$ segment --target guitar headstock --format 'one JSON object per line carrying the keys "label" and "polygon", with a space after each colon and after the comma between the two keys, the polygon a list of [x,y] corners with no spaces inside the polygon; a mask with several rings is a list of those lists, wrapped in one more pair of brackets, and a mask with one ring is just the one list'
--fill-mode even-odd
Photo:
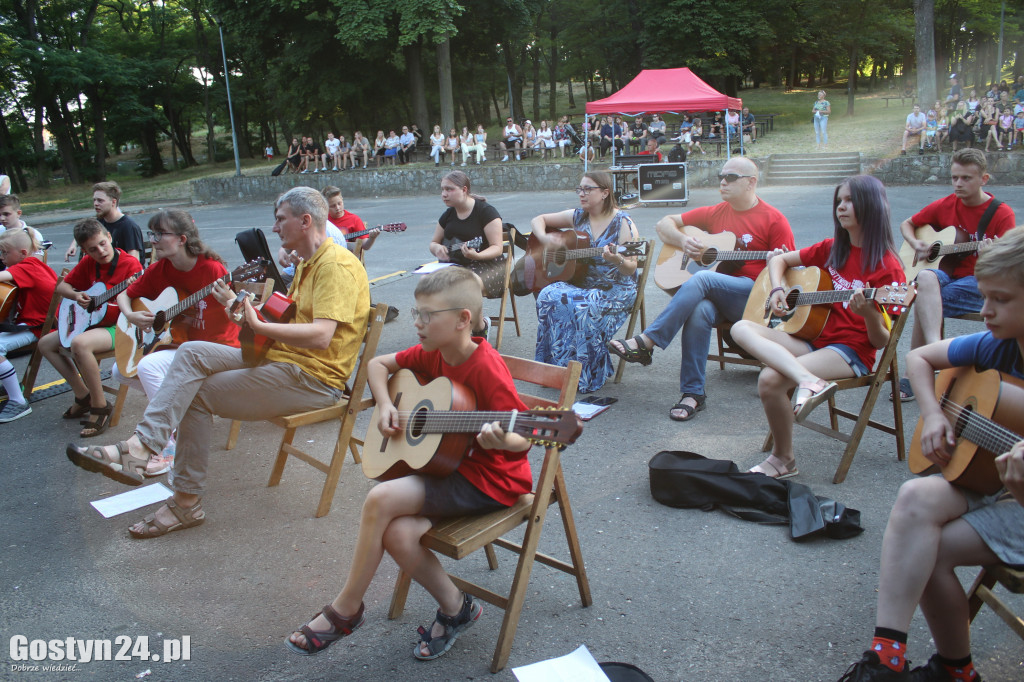
{"label": "guitar headstock", "polygon": [[266,270],[269,263],[268,259],[258,258],[250,261],[240,266],[231,272],[231,281],[253,280],[265,276]]}
{"label": "guitar headstock", "polygon": [[916,283],[912,282],[908,283],[903,283],[893,282],[892,284],[877,288],[875,293],[874,300],[878,305],[883,306],[895,307],[894,312],[901,313],[907,309],[916,297],[917,291]]}
{"label": "guitar headstock", "polygon": [[380,229],[384,232],[394,233],[395,232],[402,232],[406,231],[407,227],[406,223],[392,223],[388,224],[380,225]]}
{"label": "guitar headstock", "polygon": [[568,445],[574,443],[583,430],[583,422],[573,410],[540,409],[517,413],[514,424],[513,431],[523,436],[532,442],[548,447]]}
{"label": "guitar headstock", "polygon": [[641,256],[645,255],[648,242],[644,241],[640,241],[636,242],[627,242],[619,245],[616,250],[616,252],[624,256]]}

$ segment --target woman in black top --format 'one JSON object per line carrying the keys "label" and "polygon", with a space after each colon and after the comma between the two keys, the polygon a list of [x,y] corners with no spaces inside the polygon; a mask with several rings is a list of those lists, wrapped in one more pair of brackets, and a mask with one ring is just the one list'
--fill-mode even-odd
{"label": "woman in black top", "polygon": [[[448,208],[439,219],[428,250],[441,262],[449,261],[473,270],[483,280],[485,297],[496,298],[502,295],[504,286],[505,258],[503,252],[502,220],[496,209],[483,198],[470,192],[470,181],[467,175],[460,171],[453,171],[444,176],[441,182],[441,197]],[[475,247],[468,243],[477,238],[481,240]]]}

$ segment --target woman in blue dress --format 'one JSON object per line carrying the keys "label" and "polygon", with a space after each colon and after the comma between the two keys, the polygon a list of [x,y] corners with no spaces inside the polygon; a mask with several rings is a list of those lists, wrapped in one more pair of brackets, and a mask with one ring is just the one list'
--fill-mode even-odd
{"label": "woman in blue dress", "polygon": [[599,390],[613,373],[613,365],[606,345],[626,320],[635,302],[637,291],[637,258],[624,256],[616,251],[616,245],[638,239],[637,230],[628,215],[618,210],[613,196],[611,175],[606,172],[585,173],[576,191],[581,205],[578,209],[536,216],[532,221],[533,232],[544,246],[553,243],[548,231],[563,229],[573,229],[588,235],[592,246],[603,247],[600,257],[591,261],[580,286],[567,282],[555,282],[542,289],[537,297],[538,331],[535,360],[563,366],[576,359],[583,365],[578,391],[587,393]]}

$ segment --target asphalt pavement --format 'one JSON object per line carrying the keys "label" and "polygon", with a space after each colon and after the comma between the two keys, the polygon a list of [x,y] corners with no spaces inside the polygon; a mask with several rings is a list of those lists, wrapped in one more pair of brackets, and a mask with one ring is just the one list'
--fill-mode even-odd
{"label": "asphalt pavement", "polygon": [[[608,383],[598,394],[619,399],[611,409],[594,419],[562,457],[595,603],[582,609],[572,579],[541,565],[536,566],[507,669],[494,676],[488,670],[502,614],[486,604],[482,618],[441,660],[422,664],[411,657],[418,625],[429,625],[436,606],[422,589],[413,586],[404,616],[388,622],[386,613],[397,569],[387,556],[366,596],[366,625],[314,659],[287,652],[282,640],[334,597],[347,573],[362,501],[371,484],[348,460],[329,516],[312,518],[323,479],[314,469],[290,462],[278,488],[265,487],[281,431],[268,423],[247,423],[235,451],[222,451],[228,423],[217,419],[204,526],[150,541],[130,540],[125,528],[150,510],[104,519],[89,504],[128,488],[73,466],[64,455],[64,443],[77,440],[78,426],[59,417],[71,400],[67,393],[34,402],[31,416],[0,426],[3,524],[0,528],[0,632],[8,649],[0,679],[125,680],[513,680],[511,668],[562,655],[585,643],[598,661],[630,661],[661,681],[837,680],[870,642],[874,619],[880,545],[886,520],[899,485],[911,475],[897,459],[892,436],[868,432],[844,484],[831,484],[843,445],[800,427],[794,435],[801,482],[860,511],[865,532],[854,539],[793,542],[784,527],[755,525],[719,513],[665,508],[650,498],[646,462],[661,449],[690,450],[748,467],[760,461],[766,422],[756,394],[755,369],[708,366],[708,409],[686,424],[669,421],[668,410],[678,397],[678,345],[674,344],[648,367],[630,365],[619,385]],[[436,196],[352,200],[345,206],[370,224],[406,222],[407,232],[381,235],[366,259],[373,299],[397,306],[402,314],[386,327],[378,352],[395,352],[416,341],[409,316],[417,266],[432,260],[425,246],[444,207]],[[188,207],[204,239],[234,267],[243,261],[232,237],[241,229],[263,227],[276,247],[270,205],[231,204]],[[799,247],[832,235],[832,187],[764,187],[759,195],[790,218]],[[987,609],[972,627],[975,663],[986,680],[1024,679],[1024,644]],[[17,661],[23,641],[108,638],[127,661]],[[531,216],[577,205],[571,192],[490,195],[504,219],[528,231]],[[889,192],[894,224],[950,190],[946,187],[896,187]],[[77,213],[25,217],[56,244],[50,265],[59,270]],[[522,337],[507,327],[503,352],[532,358],[537,324],[531,298],[519,298]],[[499,550],[500,568],[490,576],[482,555],[462,560],[456,569],[501,589],[508,585],[515,557]],[[132,393],[120,424],[98,440],[108,443],[128,437],[146,405],[141,393]],[[934,650],[919,614],[910,628],[910,659],[923,663]],[[673,205],[631,209],[643,237],[653,238],[656,219],[681,208]],[[337,428],[322,424],[298,433],[304,444],[326,456]],[[563,528],[552,511],[541,543],[544,552],[564,555]],[[997,187],[995,196],[1024,211],[1024,187]],[[669,298],[649,283],[647,318],[651,321]],[[716,189],[691,191],[690,208],[718,202]],[[904,405],[908,442],[917,418],[916,404]],[[971,333],[978,326],[951,321],[946,333]],[[162,660],[141,660],[141,636]],[[38,385],[60,380],[44,362]],[[891,419],[891,403],[881,398],[875,416]],[[864,394],[851,390],[839,403],[858,406]],[[144,228],[156,205],[132,216]],[[46,672],[41,666],[62,664],[75,669]],[[13,360],[20,373],[28,360],[24,355]],[[1011,596],[1009,603],[1024,611],[1024,600]],[[975,569],[965,569],[961,578],[969,584]],[[134,214],[130,195],[123,208]]]}

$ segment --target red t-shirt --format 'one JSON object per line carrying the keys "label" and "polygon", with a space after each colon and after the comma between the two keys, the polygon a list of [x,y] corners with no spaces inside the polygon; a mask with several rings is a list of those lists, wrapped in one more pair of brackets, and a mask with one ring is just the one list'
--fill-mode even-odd
{"label": "red t-shirt", "polygon": [[[931,225],[937,232],[952,225],[957,228],[958,234],[957,241],[978,241],[977,229],[979,221],[991,203],[992,196],[986,193],[990,199],[979,206],[967,206],[954,193],[948,196],[931,203],[913,216],[910,221],[916,226]],[[985,231],[985,238],[993,238],[1001,236],[1015,226],[1015,216],[1011,207],[1003,202],[996,210]],[[943,264],[950,260],[952,266],[951,277],[955,279],[973,275],[977,256],[975,252],[958,257],[950,256],[944,257]]]}
{"label": "red t-shirt", "polygon": [[[102,265],[91,258],[82,258],[72,271],[63,280],[77,291],[85,291],[98,282],[102,282],[108,289],[143,269],[138,259],[117,248],[115,258],[110,264]],[[120,312],[115,296],[107,303],[105,315],[99,326],[106,327],[114,325]]]}
{"label": "red t-shirt", "polygon": [[[426,351],[419,344],[396,354],[396,362],[400,367],[412,370],[430,378],[444,377],[464,385],[476,396],[478,411],[507,411],[528,409],[519,398],[510,373],[499,353],[482,338],[474,338],[480,344],[468,360],[457,366],[447,365],[439,351]],[[532,491],[532,475],[526,451],[484,450],[474,438],[472,446],[457,469],[472,484],[491,498],[507,506],[514,504],[520,496]]]}
{"label": "red t-shirt", "polygon": [[[159,259],[148,267],[142,276],[127,288],[126,293],[131,298],[156,299],[168,286],[177,289],[179,301],[210,284],[227,273],[225,266],[217,261],[200,254],[195,265],[188,273],[177,270],[168,259]],[[176,338],[214,342],[235,347],[239,346],[238,338],[239,326],[229,319],[223,306],[211,293],[189,309],[176,316],[171,323],[172,333]]]}
{"label": "red t-shirt", "polygon": [[[759,199],[758,203],[752,208],[745,211],[736,211],[726,202],[707,207],[701,207],[681,214],[682,224],[695,226],[711,234],[716,234],[727,231],[736,235],[735,250],[754,251],[769,251],[781,247],[790,250],[795,248],[792,230],[786,218],[781,212],[764,201]],[[734,270],[725,270],[729,274],[755,279],[765,267],[766,260],[744,262]]]}
{"label": "red t-shirt", "polygon": [[[340,218],[335,219],[328,216],[328,220],[342,231],[346,235],[366,229],[364,223],[360,217],[346,210]],[[364,235],[359,239],[366,239],[370,235]]]}
{"label": "red t-shirt", "polygon": [[[868,369],[873,368],[877,350],[870,343],[864,318],[849,309],[849,301],[833,303],[822,333],[811,344],[816,348],[821,348],[833,343],[840,343],[851,347]],[[880,266],[872,273],[864,273],[861,264],[861,248],[851,246],[850,253],[844,266],[837,271],[833,268],[827,268],[835,290],[878,287],[905,281],[905,276],[901,262],[894,254],[887,252]],[[830,238],[799,251],[801,263],[806,266],[814,266],[824,269],[834,240]]]}
{"label": "red t-shirt", "polygon": [[16,323],[31,326],[33,332],[38,338],[49,311],[49,306],[55,290],[57,275],[53,270],[36,257],[30,256],[7,268],[13,279],[13,283],[18,287],[17,297],[14,307],[14,319]]}

